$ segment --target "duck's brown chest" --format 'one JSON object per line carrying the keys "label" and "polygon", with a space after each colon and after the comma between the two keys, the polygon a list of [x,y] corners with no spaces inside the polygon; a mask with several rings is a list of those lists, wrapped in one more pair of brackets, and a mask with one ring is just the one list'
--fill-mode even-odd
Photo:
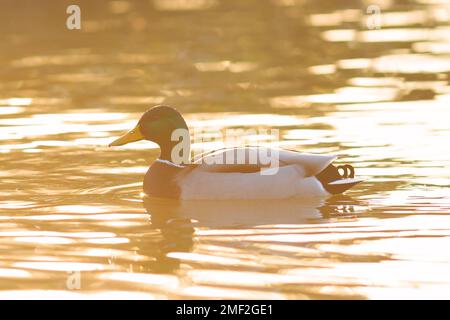
{"label": "duck's brown chest", "polygon": [[183,169],[176,166],[164,163],[165,162],[157,161],[151,165],[144,178],[143,189],[145,194],[153,197],[168,198],[179,199],[181,191],[177,182],[177,177]]}

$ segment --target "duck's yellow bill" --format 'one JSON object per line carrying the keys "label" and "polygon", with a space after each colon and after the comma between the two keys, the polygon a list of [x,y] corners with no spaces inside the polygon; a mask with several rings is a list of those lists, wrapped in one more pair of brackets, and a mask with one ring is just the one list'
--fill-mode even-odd
{"label": "duck's yellow bill", "polygon": [[139,141],[144,139],[144,137],[141,132],[140,127],[138,124],[136,127],[117,139],[108,145],[111,146],[120,146],[133,142]]}

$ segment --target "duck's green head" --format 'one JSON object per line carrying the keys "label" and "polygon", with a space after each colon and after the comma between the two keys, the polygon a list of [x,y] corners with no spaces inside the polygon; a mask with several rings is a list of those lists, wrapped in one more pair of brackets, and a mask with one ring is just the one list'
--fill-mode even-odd
{"label": "duck's green head", "polygon": [[187,124],[179,112],[174,108],[167,106],[155,106],[144,113],[135,127],[124,135],[113,141],[109,146],[121,146],[133,142],[143,140],[148,140],[156,143],[160,146],[163,157],[168,152],[170,155],[171,150],[175,144],[179,143],[179,134],[173,134],[182,131],[188,132]]}

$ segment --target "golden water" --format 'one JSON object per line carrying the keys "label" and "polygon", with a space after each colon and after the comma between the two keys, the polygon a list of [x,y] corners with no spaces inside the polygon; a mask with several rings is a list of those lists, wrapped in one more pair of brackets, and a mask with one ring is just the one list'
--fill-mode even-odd
{"label": "golden water", "polygon": [[[81,1],[82,31],[65,30],[65,2],[42,1],[32,5],[25,1],[2,1],[0,15],[0,298],[275,298],[450,298],[450,193],[450,87],[447,79],[450,73],[450,3],[446,1],[346,1],[342,4],[317,1],[278,0],[126,1]],[[368,179],[343,196],[322,200],[270,202],[198,202],[179,204],[158,200],[142,203],[141,182],[146,169],[159,154],[153,143],[141,142],[113,149],[106,146],[114,137],[131,128],[142,112],[159,102],[174,105],[184,114],[191,128],[217,129],[238,128],[273,128],[281,130],[280,146],[311,153],[340,155],[339,163],[351,163],[359,175]],[[366,9],[369,4],[380,5],[383,25],[380,30],[366,28]],[[71,279],[80,279],[80,288],[70,287]],[[253,142],[264,142],[265,136],[254,136]],[[196,148],[213,146],[199,143]]]}

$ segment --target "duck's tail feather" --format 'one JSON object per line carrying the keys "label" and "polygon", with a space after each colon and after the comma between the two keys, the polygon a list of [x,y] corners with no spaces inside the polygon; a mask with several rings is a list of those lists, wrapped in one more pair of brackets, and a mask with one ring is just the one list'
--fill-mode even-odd
{"label": "duck's tail feather", "polygon": [[339,194],[344,192],[360,182],[364,180],[360,179],[354,179],[355,169],[350,165],[335,166],[330,164],[315,177],[321,182],[323,186],[329,193],[334,194]]}

